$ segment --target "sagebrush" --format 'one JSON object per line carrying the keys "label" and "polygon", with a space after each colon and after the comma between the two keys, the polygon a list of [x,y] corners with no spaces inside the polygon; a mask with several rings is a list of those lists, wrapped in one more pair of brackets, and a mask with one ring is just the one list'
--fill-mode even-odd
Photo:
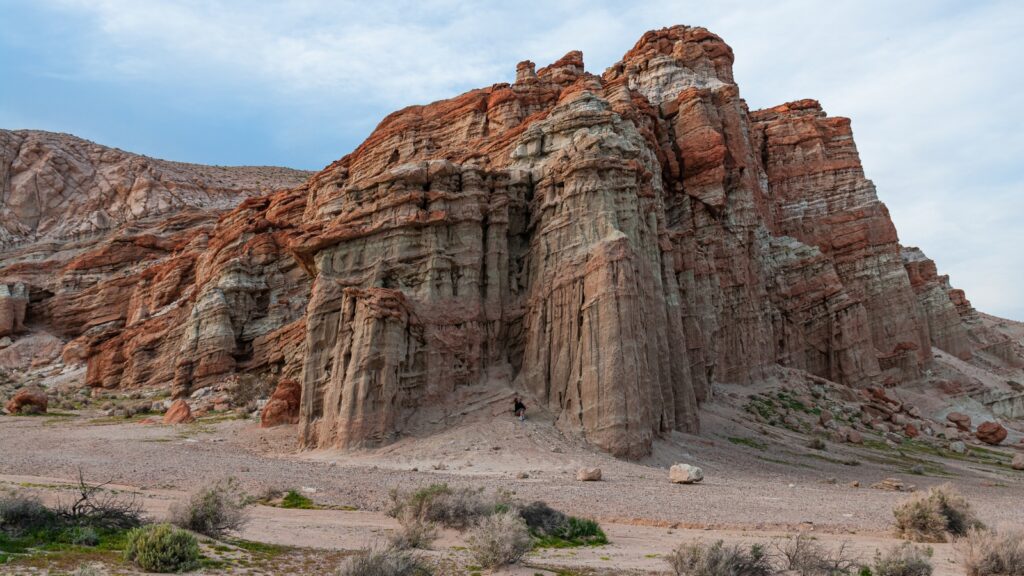
{"label": "sagebrush", "polygon": [[162,573],[186,571],[195,568],[198,564],[200,553],[197,539],[190,533],[169,524],[155,524],[133,529],[129,531],[126,537],[125,559],[146,571]]}
{"label": "sagebrush", "polygon": [[339,571],[339,576],[430,576],[433,572],[428,564],[418,557],[408,551],[391,548],[379,550],[368,550],[347,559]]}
{"label": "sagebrush", "polygon": [[933,569],[931,561],[932,548],[922,548],[905,542],[900,545],[891,548],[885,552],[877,552],[873,566],[873,576],[931,576]]}
{"label": "sagebrush", "polygon": [[926,493],[917,494],[894,508],[893,512],[896,522],[896,530],[903,537],[916,542],[946,542],[950,537],[963,536],[971,529],[983,527],[965,498],[951,486],[947,484],[930,488]]}
{"label": "sagebrush", "polygon": [[710,544],[699,542],[682,544],[666,559],[676,576],[772,576],[774,572],[769,556],[763,547],[758,545],[745,546],[737,544],[728,546],[720,540]]}
{"label": "sagebrush", "polygon": [[829,549],[815,541],[812,537],[806,534],[801,534],[793,538],[775,544],[781,564],[783,569],[802,576],[837,576],[855,573],[860,566],[859,562],[848,554],[845,542],[835,549]]}
{"label": "sagebrush", "polygon": [[475,527],[469,531],[466,538],[467,548],[476,563],[484,567],[492,568],[517,562],[531,549],[533,544],[527,525],[517,512],[509,510],[491,515],[480,519]]}
{"label": "sagebrush", "polygon": [[247,498],[233,477],[201,488],[186,499],[171,506],[169,517],[170,523],[185,529],[217,539],[221,539],[229,533],[238,531],[249,521],[246,505]]}
{"label": "sagebrush", "polygon": [[1000,532],[971,529],[966,536],[958,541],[956,546],[968,576],[1024,576],[1024,531],[1014,531]]}

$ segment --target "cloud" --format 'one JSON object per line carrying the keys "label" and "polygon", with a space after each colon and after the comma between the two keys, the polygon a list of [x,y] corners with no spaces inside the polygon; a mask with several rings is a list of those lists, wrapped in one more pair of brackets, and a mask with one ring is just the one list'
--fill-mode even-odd
{"label": "cloud", "polygon": [[[95,116],[89,124],[68,113],[71,123],[107,144],[152,146],[142,151],[156,155],[191,154],[185,159],[213,163],[240,161],[276,162],[315,168],[351,150],[384,115],[396,108],[451,96],[472,88],[512,79],[516,62],[530,58],[542,66],[572,49],[583,49],[589,70],[599,73],[628,50],[645,30],[678,23],[705,25],[731,43],[736,55],[735,75],[753,109],[805,97],[818,98],[831,114],[851,117],[865,167],[892,213],[905,244],[921,246],[981,309],[1024,320],[1022,295],[1024,191],[1024,134],[1016,119],[1024,105],[1024,36],[1017,31],[1024,18],[1024,4],[1012,1],[909,0],[897,3],[880,0],[782,0],[777,2],[656,0],[642,3],[591,1],[491,3],[444,0],[377,2],[302,0],[280,3],[233,0],[44,0],[10,10],[0,29],[0,62],[31,62],[21,81],[56,82],[93,91]],[[0,94],[0,121],[52,121],[57,102],[74,111],[73,96],[36,98],[27,90]],[[119,111],[135,110],[132,121],[116,131]],[[34,25],[17,27],[19,15]]]}

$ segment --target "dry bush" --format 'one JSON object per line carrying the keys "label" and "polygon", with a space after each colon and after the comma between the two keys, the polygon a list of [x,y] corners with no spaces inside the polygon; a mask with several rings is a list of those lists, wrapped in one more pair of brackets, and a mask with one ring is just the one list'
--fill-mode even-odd
{"label": "dry bush", "polygon": [[921,548],[905,542],[900,545],[891,548],[884,553],[878,552],[875,557],[873,568],[873,576],[931,576],[933,569],[931,562],[932,548]]}
{"label": "dry bush", "polygon": [[896,522],[897,532],[903,537],[916,542],[946,542],[949,536],[964,536],[971,528],[979,528],[983,526],[974,513],[969,503],[951,486],[947,484],[930,488],[926,493],[918,494],[894,508],[893,512]]}
{"label": "dry bush", "polygon": [[532,540],[526,524],[516,511],[505,511],[482,518],[466,537],[467,547],[475,562],[484,567],[491,568],[513,563],[522,558],[532,547]]}
{"label": "dry bush", "polygon": [[104,488],[109,482],[97,485],[88,484],[84,479],[83,471],[79,469],[78,494],[72,502],[59,502],[53,510],[63,523],[68,526],[88,526],[96,529],[123,530],[139,527],[144,523],[144,513],[142,505],[133,494],[127,495]]}
{"label": "dry bush", "polygon": [[1012,531],[1001,533],[972,528],[965,537],[957,541],[957,549],[963,562],[967,576],[1024,576],[1024,531]]}
{"label": "dry bush", "polygon": [[437,537],[437,530],[434,524],[418,517],[410,510],[405,510],[399,520],[402,527],[392,535],[390,541],[392,547],[403,550],[412,548],[427,549]]}
{"label": "dry bush", "polygon": [[240,374],[228,386],[227,391],[231,405],[237,407],[245,407],[247,411],[255,410],[258,400],[269,397],[273,392],[277,384],[276,380],[268,374]]}
{"label": "dry bush", "polygon": [[723,541],[717,541],[710,545],[700,542],[681,544],[667,559],[675,576],[772,576],[775,572],[766,551],[759,545],[753,545],[748,549],[740,545],[726,546]]}
{"label": "dry bush", "polygon": [[248,520],[245,495],[233,477],[202,488],[193,494],[186,500],[175,503],[170,509],[169,522],[182,528],[217,539],[222,539],[227,533],[240,530]]}
{"label": "dry bush", "polygon": [[43,529],[53,528],[59,526],[59,519],[53,511],[47,508],[38,500],[34,498],[15,495],[0,499],[0,531],[18,535]]}
{"label": "dry bush", "polygon": [[339,572],[339,576],[430,576],[433,572],[423,560],[407,551],[391,548],[380,550],[367,550],[346,560]]}
{"label": "dry bush", "polygon": [[409,515],[423,521],[440,524],[448,528],[463,530],[472,525],[479,519],[494,513],[499,506],[506,505],[505,496],[501,494],[491,498],[484,495],[483,490],[466,487],[452,489],[446,484],[434,484],[409,494],[402,493],[396,490],[391,491],[392,506],[388,514],[396,518],[403,518]]}
{"label": "dry bush", "polygon": [[811,537],[805,534],[801,534],[796,537],[776,544],[782,564],[784,569],[803,576],[838,576],[854,573],[861,563],[848,556],[845,542],[838,549],[831,551],[819,544]]}

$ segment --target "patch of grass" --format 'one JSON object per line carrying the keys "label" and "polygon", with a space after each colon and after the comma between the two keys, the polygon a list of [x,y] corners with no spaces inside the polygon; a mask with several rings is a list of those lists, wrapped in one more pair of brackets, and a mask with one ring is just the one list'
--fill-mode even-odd
{"label": "patch of grass", "polygon": [[242,539],[233,539],[228,541],[229,544],[254,554],[259,554],[274,557],[286,553],[292,549],[288,546],[266,543]]}
{"label": "patch of grass", "polygon": [[767,446],[764,444],[754,439],[745,437],[727,437],[728,441],[733,444],[745,446],[759,450],[766,450]]}
{"label": "patch of grass", "polygon": [[280,505],[281,508],[294,509],[317,509],[318,507],[311,499],[293,489],[288,491],[283,498]]}

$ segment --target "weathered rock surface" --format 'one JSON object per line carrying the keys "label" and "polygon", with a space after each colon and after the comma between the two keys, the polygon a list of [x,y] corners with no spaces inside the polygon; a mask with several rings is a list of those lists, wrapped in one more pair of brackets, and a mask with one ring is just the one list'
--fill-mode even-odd
{"label": "weathered rock surface", "polygon": [[301,393],[301,384],[295,379],[283,379],[278,382],[275,390],[262,410],[260,415],[261,427],[266,428],[286,424],[294,424],[298,422]]}
{"label": "weathered rock surface", "polygon": [[98,388],[168,385],[177,400],[243,372],[269,375],[280,384],[263,413],[264,425],[297,420],[301,447],[353,448],[386,444],[404,433],[458,420],[465,401],[507,387],[527,392],[532,413],[614,454],[634,458],[649,454],[654,438],[699,430],[699,404],[711,397],[711,382],[752,383],[778,364],[869,391],[866,412],[886,421],[902,408],[879,387],[921,377],[933,346],[964,359],[1011,362],[1017,355],[1010,338],[985,328],[971,304],[916,249],[900,247],[894,225],[861,166],[848,119],[827,116],[813,99],[749,113],[732,75],[733,52],[720,38],[701,28],[679,26],[650,32],[600,77],[585,71],[582,53],[573,52],[539,71],[529,60],[517,65],[515,80],[390,114],[358,149],[314,175],[269,168],[209,168],[152,160],[57,134],[2,131],[0,179],[0,336],[14,339],[4,353],[41,332],[64,343],[59,362],[86,365],[86,384]]}
{"label": "weathered rock surface", "polygon": [[581,468],[577,470],[576,477],[577,481],[600,481],[602,478],[602,472],[600,468]]}
{"label": "weathered rock surface", "polygon": [[1001,443],[1006,439],[1008,432],[1001,424],[991,421],[986,421],[979,425],[975,432],[976,437],[983,442],[992,445],[997,445]]}
{"label": "weathered rock surface", "polygon": [[702,481],[704,477],[702,469],[698,467],[687,464],[676,464],[670,467],[669,476],[671,482],[675,483],[690,484]]}
{"label": "weathered rock surface", "polygon": [[187,423],[194,421],[190,406],[184,399],[178,399],[173,402],[163,416],[162,423],[168,425]]}
{"label": "weathered rock surface", "polygon": [[48,405],[48,397],[45,391],[35,389],[23,388],[16,393],[5,405],[5,410],[10,414],[25,414],[46,413]]}

